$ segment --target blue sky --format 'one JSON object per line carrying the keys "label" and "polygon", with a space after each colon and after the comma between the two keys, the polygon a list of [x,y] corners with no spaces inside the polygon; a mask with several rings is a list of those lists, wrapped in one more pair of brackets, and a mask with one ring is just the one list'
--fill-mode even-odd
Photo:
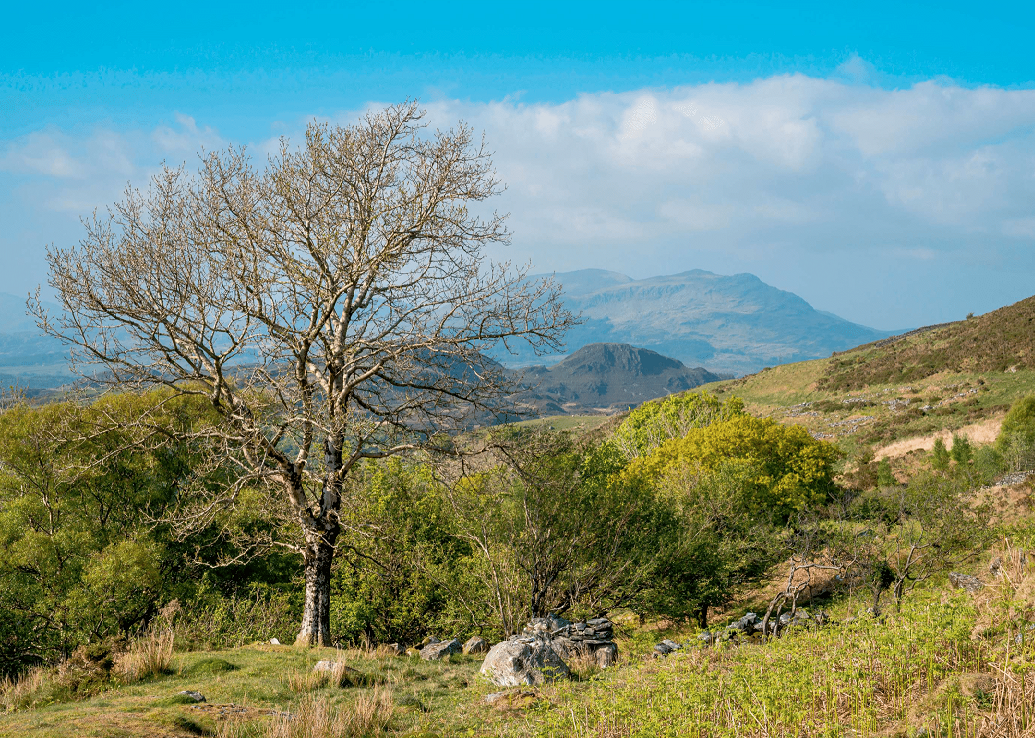
{"label": "blue sky", "polygon": [[0,218],[1,290],[21,295],[45,279],[43,245],[76,240],[79,217],[116,199],[127,181],[142,185],[162,160],[194,163],[197,149],[245,142],[260,156],[279,135],[297,136],[313,116],[346,123],[367,106],[419,96],[436,125],[465,119],[486,132],[509,190],[496,205],[510,213],[515,242],[509,258],[532,261],[540,272],[599,266],[639,277],[702,268],[722,273],[750,271],[824,309],[879,328],[903,328],[984,312],[1035,293],[1035,60],[1030,52],[1035,11],[1019,4],[641,3],[421,4],[396,2],[355,5],[183,3],[165,6],[137,3],[24,5],[8,10],[0,37]]}

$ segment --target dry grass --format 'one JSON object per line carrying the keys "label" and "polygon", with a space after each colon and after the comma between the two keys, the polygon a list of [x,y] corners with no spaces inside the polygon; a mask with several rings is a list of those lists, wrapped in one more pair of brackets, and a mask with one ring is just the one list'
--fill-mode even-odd
{"label": "dry grass", "polygon": [[597,660],[593,654],[586,651],[581,651],[564,660],[568,665],[571,672],[577,678],[581,680],[585,680],[600,672],[601,669]]}
{"label": "dry grass", "polygon": [[7,677],[0,680],[0,704],[5,712],[12,712],[24,706],[31,701],[33,695],[39,692],[47,679],[47,671],[42,667],[36,667],[15,678]]}
{"label": "dry grass", "polygon": [[351,705],[341,707],[334,705],[327,700],[314,697],[303,697],[290,715],[275,718],[267,724],[266,738],[371,738],[387,734],[394,712],[392,694],[386,689],[378,688],[369,693],[358,696]]}
{"label": "dry grass", "polygon": [[174,632],[169,629],[151,630],[150,632],[133,642],[130,648],[116,659],[115,672],[127,682],[131,682],[171,673],[174,642]]}

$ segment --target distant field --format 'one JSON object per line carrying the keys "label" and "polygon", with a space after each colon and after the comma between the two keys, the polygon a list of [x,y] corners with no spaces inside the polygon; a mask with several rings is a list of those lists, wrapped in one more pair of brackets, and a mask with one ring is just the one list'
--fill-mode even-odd
{"label": "distant field", "polygon": [[601,415],[556,415],[547,417],[521,421],[514,425],[527,428],[545,426],[552,430],[573,430],[588,431],[598,428],[608,421],[611,416]]}

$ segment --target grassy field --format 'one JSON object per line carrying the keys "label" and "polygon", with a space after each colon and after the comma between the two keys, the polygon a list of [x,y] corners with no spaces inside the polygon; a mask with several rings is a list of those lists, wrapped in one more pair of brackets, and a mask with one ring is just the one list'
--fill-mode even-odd
{"label": "grassy field", "polygon": [[[654,627],[626,631],[620,641],[620,665],[546,687],[508,690],[507,698],[490,705],[484,697],[495,690],[476,674],[481,658],[460,656],[441,663],[361,651],[299,650],[286,646],[255,645],[226,651],[176,654],[170,674],[127,685],[114,685],[87,700],[41,705],[0,716],[0,735],[51,738],[63,736],[330,736],[332,732],[297,732],[315,707],[347,717],[350,728],[335,735],[478,736],[836,736],[1022,736],[1035,729],[1035,638],[1025,638],[1030,594],[1035,590],[1035,562],[1022,562],[1015,549],[1005,550],[1007,574],[974,596],[938,583],[911,595],[902,612],[875,619],[866,613],[867,599],[847,597],[826,606],[834,622],[821,628],[801,629],[763,646],[753,640],[702,647],[691,630]],[[315,676],[311,667],[321,658],[342,659],[351,668],[341,686]],[[652,645],[664,635],[689,644],[683,652],[658,661],[650,656]],[[208,702],[187,705],[177,692],[198,689]]]}
{"label": "grassy field", "polygon": [[591,431],[601,427],[610,420],[612,416],[602,415],[558,415],[522,421],[514,424],[519,427],[545,427],[551,430],[572,431]]}

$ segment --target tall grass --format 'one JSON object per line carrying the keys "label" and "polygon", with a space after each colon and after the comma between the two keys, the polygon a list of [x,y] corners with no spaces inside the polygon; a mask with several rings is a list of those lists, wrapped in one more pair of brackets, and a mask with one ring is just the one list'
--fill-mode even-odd
{"label": "tall grass", "polygon": [[386,735],[394,713],[394,705],[391,693],[382,687],[365,694],[358,695],[350,705],[337,706],[324,699],[313,697],[303,697],[288,716],[276,717],[268,723],[266,738],[371,738]]}
{"label": "tall grass", "polygon": [[115,664],[115,672],[128,683],[171,673],[174,643],[174,632],[166,627],[151,630],[133,642],[128,650],[117,657]]}
{"label": "tall grass", "polygon": [[42,667],[33,667],[19,676],[11,677],[4,677],[0,682],[0,704],[5,712],[12,712],[27,706],[31,704],[34,696],[40,692],[47,679],[47,671]]}

